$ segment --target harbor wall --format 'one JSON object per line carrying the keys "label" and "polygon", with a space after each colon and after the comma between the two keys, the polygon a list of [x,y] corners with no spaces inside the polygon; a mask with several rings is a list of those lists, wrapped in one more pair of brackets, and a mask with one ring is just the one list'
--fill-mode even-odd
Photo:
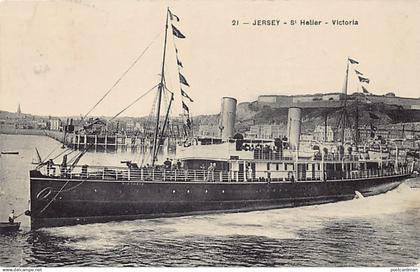
{"label": "harbor wall", "polygon": [[26,129],[16,128],[9,126],[4,126],[0,125],[0,134],[19,135],[37,135],[46,136],[45,131],[46,130],[34,129]]}
{"label": "harbor wall", "polygon": [[[67,134],[65,140],[63,132],[57,131],[34,129],[24,129],[8,126],[0,125],[0,134],[19,135],[33,135],[46,136],[63,143],[70,148],[77,150],[84,150],[89,147],[89,151],[116,152],[118,151],[127,152],[149,152],[153,145],[153,139],[151,138],[136,136],[114,135],[89,135]],[[169,151],[176,149],[176,138],[166,139],[163,149],[164,148]]]}

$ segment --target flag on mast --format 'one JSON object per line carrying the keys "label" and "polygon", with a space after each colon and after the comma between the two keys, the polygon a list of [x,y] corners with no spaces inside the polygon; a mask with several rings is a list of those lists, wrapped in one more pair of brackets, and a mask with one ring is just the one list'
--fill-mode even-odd
{"label": "flag on mast", "polygon": [[363,93],[369,93],[369,91],[363,86],[361,86]]}
{"label": "flag on mast", "polygon": [[180,21],[179,17],[173,13],[168,9],[171,21],[172,20],[173,21],[174,20],[178,22]]}
{"label": "flag on mast", "polygon": [[191,122],[189,117],[187,117],[186,124],[189,129],[191,129]]}
{"label": "flag on mast", "polygon": [[181,95],[186,98],[190,100],[192,102],[194,102],[189,96],[186,92],[181,89]]}
{"label": "flag on mast", "polygon": [[181,38],[181,39],[185,38],[185,34],[184,36],[172,23],[172,29],[173,35],[177,37],[177,38]]}
{"label": "flag on mast", "polygon": [[348,57],[348,61],[352,64],[359,64],[359,62],[353,59],[349,58]]}
{"label": "flag on mast", "polygon": [[189,87],[190,86],[183,75],[180,73],[179,74],[180,83],[181,83]]}
{"label": "flag on mast", "polygon": [[183,68],[183,64],[182,63],[178,58],[177,56],[177,65]]}
{"label": "flag on mast", "polygon": [[187,105],[182,101],[182,105],[183,109],[189,113],[189,109]]}
{"label": "flag on mast", "polygon": [[358,76],[360,82],[362,82],[369,83],[371,81],[369,79],[364,77]]}

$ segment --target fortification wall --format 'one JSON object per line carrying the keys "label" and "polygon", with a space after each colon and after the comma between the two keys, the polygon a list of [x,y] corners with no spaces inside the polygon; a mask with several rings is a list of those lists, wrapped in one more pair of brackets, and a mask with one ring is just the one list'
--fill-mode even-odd
{"label": "fortification wall", "polygon": [[322,101],[302,102],[297,102],[293,103],[292,101],[288,100],[284,100],[273,103],[265,102],[258,102],[259,107],[268,106],[269,106],[273,108],[288,108],[292,106],[296,107],[307,108],[315,108],[319,107],[328,108],[334,108],[341,107],[343,102],[341,101]]}
{"label": "fortification wall", "polygon": [[[273,95],[262,95],[258,97],[258,104],[260,107],[267,106],[274,108],[287,108],[294,106],[305,108],[315,108],[319,107],[334,108],[342,106],[342,102],[344,98],[343,94],[337,93],[328,93],[330,94],[316,95],[299,95],[295,96]],[[406,109],[420,110],[420,98],[393,97],[389,96],[370,95],[368,96],[360,96],[358,99],[363,103],[382,103],[390,105],[399,105]],[[348,100],[353,100],[354,96],[348,96]]]}
{"label": "fortification wall", "polygon": [[382,103],[396,105],[400,105],[408,109],[420,109],[420,99],[413,98],[397,97],[393,97],[381,96],[371,95],[373,96],[368,96],[368,98],[371,102],[378,103]]}

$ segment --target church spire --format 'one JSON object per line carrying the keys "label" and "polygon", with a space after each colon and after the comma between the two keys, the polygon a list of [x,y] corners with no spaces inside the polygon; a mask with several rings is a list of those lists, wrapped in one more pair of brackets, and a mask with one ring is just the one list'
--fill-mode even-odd
{"label": "church spire", "polygon": [[21,114],[21,107],[19,102],[17,110],[17,114]]}

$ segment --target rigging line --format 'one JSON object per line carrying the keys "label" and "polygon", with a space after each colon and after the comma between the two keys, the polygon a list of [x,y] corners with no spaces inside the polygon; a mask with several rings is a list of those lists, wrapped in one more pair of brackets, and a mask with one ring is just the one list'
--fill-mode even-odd
{"label": "rigging line", "polygon": [[57,193],[44,207],[40,212],[41,215],[50,205],[56,198],[61,192],[70,181],[70,178],[61,188]]}
{"label": "rigging line", "polygon": [[[60,156],[64,154],[66,152],[70,150],[71,149],[66,148],[65,150],[60,153],[56,156],[51,159],[51,160],[55,160],[56,159]],[[41,168],[45,165],[47,160],[48,160],[48,157],[47,157],[44,162],[43,162],[36,167],[36,169],[40,169]],[[66,155],[69,155],[74,152],[74,150],[69,153]]]}
{"label": "rigging line", "polygon": [[55,152],[58,148],[59,147],[63,144],[59,143],[45,158],[42,162],[43,163],[47,160],[49,156]]}
{"label": "rigging line", "polygon": [[[75,161],[78,156],[84,152],[85,151],[78,151],[80,152],[73,157],[69,159],[67,163],[70,164],[74,163],[72,162]],[[69,155],[73,152],[70,153],[66,155]],[[88,149],[87,147],[86,149]]]}
{"label": "rigging line", "polygon": [[[61,192],[68,192],[73,190],[83,184],[87,179],[85,179],[76,185],[72,187],[65,189],[61,190]],[[53,190],[51,191],[53,192],[57,192],[59,191]]]}
{"label": "rigging line", "polygon": [[148,45],[143,51],[135,60],[135,61],[131,63],[131,64],[128,68],[117,80],[112,86],[102,97],[86,114],[82,117],[82,120],[86,118],[105,98],[118,84],[122,79],[135,65],[145,53],[161,34],[161,30]]}
{"label": "rigging line", "polygon": [[118,113],[111,118],[108,122],[109,122],[116,118],[117,117],[133,105],[137,102],[142,98],[148,94],[157,87],[160,85],[158,84],[154,86],[139,97]]}
{"label": "rigging line", "polygon": [[[48,159],[49,156],[55,152],[58,148],[59,146],[60,148],[61,144],[60,142],[55,148],[53,148],[51,152],[46,156],[44,160],[40,161],[42,162],[38,164],[40,165],[43,165]],[[46,132],[44,132],[46,136],[48,136]]]}
{"label": "rigging line", "polygon": [[[53,160],[57,158],[66,152],[70,150],[70,149],[67,149],[65,150],[53,158]],[[71,150],[72,151],[65,155],[69,155],[75,152],[75,150]]]}

